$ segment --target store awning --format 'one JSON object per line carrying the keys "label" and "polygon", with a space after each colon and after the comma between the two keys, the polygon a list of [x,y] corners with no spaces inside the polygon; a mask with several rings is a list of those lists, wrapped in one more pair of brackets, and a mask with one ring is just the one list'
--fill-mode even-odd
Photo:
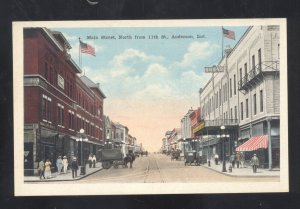
{"label": "store awning", "polygon": [[252,151],[256,150],[260,148],[264,148],[264,149],[268,148],[268,135],[259,135],[261,136],[256,136],[252,137],[244,143],[235,149],[237,150],[235,151]]}

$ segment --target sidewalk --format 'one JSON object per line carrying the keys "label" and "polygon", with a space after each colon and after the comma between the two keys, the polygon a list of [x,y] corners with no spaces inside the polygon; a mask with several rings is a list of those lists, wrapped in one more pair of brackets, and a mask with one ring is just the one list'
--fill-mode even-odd
{"label": "sidewalk", "polygon": [[100,162],[97,162],[95,168],[89,168],[89,166],[90,165],[86,164],[86,174],[84,175],[80,175],[80,165],[77,173],[77,178],[72,179],[72,171],[70,170],[67,171],[67,173],[61,173],[59,176],[57,172],[56,173],[52,173],[52,177],[49,179],[40,179],[39,176],[24,176],[24,182],[45,182],[64,181],[70,181],[79,180],[88,176],[101,170],[102,170],[102,166]]}
{"label": "sidewalk", "polygon": [[202,166],[220,173],[224,175],[238,177],[279,177],[280,175],[280,170],[278,169],[274,169],[272,170],[259,168],[257,169],[257,173],[253,173],[253,171],[252,166],[244,166],[244,168],[237,168],[235,164],[235,168],[232,168],[232,172],[229,172],[229,169],[228,169],[231,164],[227,162],[226,163],[226,168],[227,172],[222,172],[222,162],[219,162],[216,166],[214,161],[211,161],[211,165],[209,168],[208,163],[200,165]]}

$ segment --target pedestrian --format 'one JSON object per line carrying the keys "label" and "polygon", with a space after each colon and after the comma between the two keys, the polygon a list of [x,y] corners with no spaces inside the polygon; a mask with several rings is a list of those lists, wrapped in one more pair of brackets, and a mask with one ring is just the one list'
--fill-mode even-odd
{"label": "pedestrian", "polygon": [[230,163],[232,164],[232,168],[235,168],[235,156],[233,153],[230,157]]}
{"label": "pedestrian", "polygon": [[250,164],[252,165],[253,169],[253,173],[256,173],[257,172],[257,168],[259,165],[259,160],[257,156],[256,155],[255,153],[251,159]]}
{"label": "pedestrian", "polygon": [[95,155],[93,155],[92,160],[93,164],[93,168],[95,168],[96,163],[96,159],[97,160]]}
{"label": "pedestrian", "polygon": [[42,179],[42,176],[45,180],[45,174],[44,176],[45,170],[45,164],[44,160],[41,160],[38,164],[38,171],[40,179]]}
{"label": "pedestrian", "polygon": [[219,157],[220,156],[216,153],[214,157],[215,161],[215,165],[218,165]]}
{"label": "pedestrian", "polygon": [[51,166],[52,164],[48,158],[45,163],[45,173],[44,174],[46,179],[48,179],[52,177],[51,174]]}
{"label": "pedestrian", "polygon": [[240,162],[240,152],[237,152],[236,157],[236,162],[237,168],[239,168]]}
{"label": "pedestrian", "polygon": [[93,167],[92,166],[92,160],[93,162],[92,154],[90,154],[88,160],[89,164],[89,168]]}
{"label": "pedestrian", "polygon": [[245,156],[243,152],[240,152],[240,158],[241,168],[244,168],[245,158]]}
{"label": "pedestrian", "polygon": [[66,156],[64,156],[63,159],[63,167],[64,173],[67,173],[68,165],[68,161]]}
{"label": "pedestrian", "polygon": [[72,178],[76,178],[77,177],[77,173],[78,167],[77,158],[75,157],[73,157],[73,159],[71,163],[72,174]]}
{"label": "pedestrian", "polygon": [[58,156],[56,163],[57,171],[58,171],[58,175],[60,175],[63,165],[63,163],[61,157],[62,156]]}

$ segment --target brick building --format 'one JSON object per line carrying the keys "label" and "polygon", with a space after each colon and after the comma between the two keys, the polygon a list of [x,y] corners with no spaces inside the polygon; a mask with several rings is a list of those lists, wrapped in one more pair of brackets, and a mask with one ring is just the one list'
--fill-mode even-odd
{"label": "brick building", "polygon": [[98,84],[94,83],[85,76],[79,76],[81,70],[72,59],[68,52],[71,47],[63,35],[59,32],[51,31],[46,28],[26,28],[24,31],[24,140],[25,162],[24,161],[25,174],[33,174],[38,162],[43,159],[50,159],[54,164],[57,157],[66,155],[70,160],[72,156],[78,156],[81,163],[81,143],[78,143],[78,139],[82,137],[79,133],[79,129],[84,129],[84,137],[89,140],[83,143],[83,155],[85,160],[90,152],[96,154],[98,148],[103,142],[103,123],[102,119],[103,111],[103,101],[105,97]]}
{"label": "brick building", "polygon": [[[262,166],[272,168],[279,167],[280,147],[279,148],[280,134],[280,73],[279,65],[280,57],[280,30],[279,26],[254,26],[248,28],[246,32],[233,49],[228,49],[225,53],[225,55],[218,65],[224,67],[224,72],[215,73],[206,85],[199,90],[202,122],[193,132],[201,137],[201,147],[203,150],[207,149],[206,155],[212,156],[214,153],[218,153],[222,160],[223,155],[229,156],[236,151],[245,151],[246,161],[252,156],[254,151],[259,156]],[[221,139],[216,137],[221,135],[220,126],[225,126],[225,131],[228,137]],[[222,149],[223,145],[225,148],[223,153]]]}

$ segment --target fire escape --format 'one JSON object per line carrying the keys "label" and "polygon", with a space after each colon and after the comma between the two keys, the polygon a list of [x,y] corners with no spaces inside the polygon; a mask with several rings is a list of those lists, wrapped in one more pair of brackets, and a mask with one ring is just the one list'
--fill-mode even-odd
{"label": "fire escape", "polygon": [[256,86],[264,80],[264,76],[268,74],[274,74],[274,76],[278,76],[279,74],[279,68],[280,64],[279,61],[266,61],[258,64],[241,79],[238,83],[238,89],[241,93],[246,94],[252,87]]}

